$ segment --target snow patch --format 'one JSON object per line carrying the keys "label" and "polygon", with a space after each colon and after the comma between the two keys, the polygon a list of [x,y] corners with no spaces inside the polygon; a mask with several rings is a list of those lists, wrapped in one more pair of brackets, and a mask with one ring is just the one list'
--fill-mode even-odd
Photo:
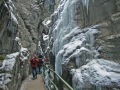
{"label": "snow patch", "polygon": [[22,61],[27,60],[28,60],[29,53],[27,48],[25,48],[21,47],[20,54],[20,58]]}
{"label": "snow patch", "polygon": [[14,53],[7,55],[5,59],[2,64],[2,68],[1,66],[0,69],[3,69],[8,71],[12,70],[13,67],[15,62],[16,57],[19,55],[19,52],[15,52],[17,53]]}
{"label": "snow patch", "polygon": [[73,76],[72,80],[73,82],[73,86],[75,90],[79,90],[81,88],[86,88],[87,85],[87,89],[89,87],[93,87],[90,85],[101,86],[105,86],[116,87],[120,87],[120,70],[117,68],[120,68],[120,64],[116,63],[115,62],[102,59],[95,59],[97,60],[92,60],[92,61],[85,65],[84,65],[78,69],[73,69],[72,68],[71,73]]}
{"label": "snow patch", "polygon": [[15,41],[19,41],[20,40],[19,37],[15,37]]}
{"label": "snow patch", "polygon": [[49,39],[49,35],[45,35],[43,32],[43,40],[45,41]]}
{"label": "snow patch", "polygon": [[18,22],[16,18],[12,12],[10,12],[11,16],[11,18],[17,25],[18,23]]}
{"label": "snow patch", "polygon": [[19,52],[15,52],[17,53],[13,53],[6,56],[5,60],[3,60],[2,67],[0,67],[0,70],[4,72],[8,72],[6,73],[1,73],[0,76],[0,85],[3,85],[1,86],[0,87],[4,87],[3,86],[11,81],[11,79],[9,79],[13,76],[9,73],[12,72],[14,66],[16,61],[16,59],[19,54]]}

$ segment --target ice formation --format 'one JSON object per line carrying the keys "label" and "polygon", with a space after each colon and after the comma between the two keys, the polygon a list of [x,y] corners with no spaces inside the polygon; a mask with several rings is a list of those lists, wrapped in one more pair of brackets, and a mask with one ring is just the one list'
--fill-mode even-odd
{"label": "ice formation", "polygon": [[4,72],[7,72],[5,73],[1,73],[0,76],[0,84],[1,86],[0,87],[3,86],[11,81],[10,78],[13,76],[9,73],[13,70],[14,65],[16,61],[16,59],[19,54],[18,52],[14,53],[13,53],[6,56],[5,60],[3,60],[2,67],[0,67],[0,70]]}
{"label": "ice formation", "polygon": [[97,59],[95,60],[95,59],[93,60],[89,63],[75,70],[76,69],[72,69],[71,72],[72,75],[73,73],[73,86],[75,90],[79,90],[81,88],[90,88],[93,86],[91,85],[102,86],[107,86],[116,87],[120,87],[120,70],[117,68],[120,68],[120,64],[116,63],[115,62],[102,59]]}
{"label": "ice formation", "polygon": [[[100,26],[98,25],[93,25],[89,27],[82,29],[81,28],[77,26],[76,22],[74,20],[75,15],[76,11],[76,3],[79,1],[86,7],[88,13],[89,5],[89,0],[65,0],[61,0],[59,5],[55,12],[51,15],[55,17],[55,22],[54,24],[52,33],[53,43],[52,51],[55,57],[55,71],[60,75],[62,75],[63,69],[63,67],[70,68],[79,68],[77,69],[72,69],[71,72],[73,76],[72,82],[73,80],[73,86],[75,90],[79,90],[82,88],[86,87],[86,85],[91,88],[91,83],[92,85],[103,86],[107,86],[107,85],[112,87],[114,84],[119,87],[120,85],[120,78],[119,80],[120,75],[119,70],[116,69],[120,67],[120,65],[114,62],[109,61],[102,59],[98,59],[99,55],[100,57],[99,51],[100,51],[105,47],[101,46],[97,49],[94,47],[95,35],[98,34],[99,34],[99,30],[96,28]],[[92,0],[93,2],[95,1],[93,0]],[[71,61],[72,63],[72,64],[70,63]]]}

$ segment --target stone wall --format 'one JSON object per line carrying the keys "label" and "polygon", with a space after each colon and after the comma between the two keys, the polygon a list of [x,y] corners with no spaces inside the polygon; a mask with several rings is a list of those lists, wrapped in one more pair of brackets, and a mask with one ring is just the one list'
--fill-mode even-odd
{"label": "stone wall", "polygon": [[[43,48],[44,50],[43,35],[42,33],[48,34],[48,28],[45,27],[42,22],[43,22],[45,18],[50,16],[50,15],[54,10],[54,0],[15,0],[0,0],[0,54],[8,54],[20,51],[21,47],[27,48],[29,52],[29,57],[34,54],[32,53],[37,53],[41,50],[38,50],[38,42],[40,41]],[[19,56],[14,60],[16,60],[12,70],[10,72],[12,76],[9,77],[11,81],[6,84],[5,88],[6,88],[5,90],[18,90],[18,88],[23,80],[30,74],[29,71],[30,67],[29,66],[28,60],[25,60],[24,62],[20,60]],[[14,39],[17,37],[19,38],[19,43]],[[1,73],[6,74],[8,72],[1,71]],[[4,90],[2,87],[0,89],[3,90]]]}
{"label": "stone wall", "polygon": [[100,51],[101,55],[102,58],[115,61],[118,62],[119,62],[120,55],[116,53],[119,53],[120,51],[118,48],[120,48],[119,46],[120,42],[120,29],[119,31],[120,25],[119,27],[120,21],[120,1],[118,0],[90,0],[88,8],[88,11],[87,8],[84,6],[83,6],[82,2],[78,2],[76,6],[77,6],[77,10],[75,20],[76,20],[78,25],[82,28],[93,25],[98,24],[100,24],[99,28],[98,28],[100,32],[100,34],[96,37],[95,44],[94,43],[95,48],[99,48],[100,46],[104,46],[103,47],[102,51]]}
{"label": "stone wall", "polygon": [[[111,60],[119,63],[119,59],[120,57],[118,53],[120,52],[119,48],[120,34],[119,26],[120,20],[119,21],[120,13],[119,15],[120,7],[120,1],[118,0],[78,0],[78,1],[75,6],[76,10],[75,20],[80,28],[83,28],[90,27],[90,26],[98,24],[100,26],[96,28],[99,30],[99,35],[98,33],[95,37],[95,41],[93,47],[94,45],[95,50],[98,50],[100,54],[100,57],[98,58],[102,58],[107,60]],[[69,68],[68,70],[66,66],[65,68],[63,65],[62,69],[62,73],[63,73],[62,77],[71,85],[72,85],[72,77],[69,72]],[[56,61],[60,60],[62,61],[66,60],[62,56],[60,51],[60,56],[62,57],[56,58],[57,56],[58,55],[54,56],[53,57],[52,52],[50,48],[49,52],[47,52],[51,62],[50,62],[53,66],[53,68],[55,68],[54,66]],[[95,86],[94,84],[90,85],[93,87],[89,88],[86,85],[85,89],[76,89],[79,90],[110,90],[108,89],[112,90],[116,88],[111,89],[113,88],[108,86],[104,87],[100,86]],[[59,15],[55,14],[57,15],[53,16],[53,23],[57,20]],[[83,2],[87,1],[85,2],[89,1],[88,5],[88,9],[87,10],[87,5],[83,5]],[[56,43],[57,51],[59,47],[59,44],[62,44],[60,43]],[[52,33],[52,29],[56,26],[54,24],[53,27],[50,28],[51,33]],[[71,66],[73,65],[72,69],[74,66],[73,64],[76,62],[70,62]],[[82,65],[84,65],[87,61],[86,59],[85,63],[81,60]],[[53,44],[49,43],[51,49],[54,46],[52,46]],[[73,60],[71,58],[71,61],[76,61],[74,57]],[[59,34],[58,28],[57,28],[56,33],[57,31],[56,36],[58,32]],[[57,69],[58,72],[61,69]],[[58,20],[58,24],[59,22],[61,20]],[[53,36],[50,33],[51,37]],[[86,53],[84,53],[83,58],[85,54]],[[71,0],[67,1],[69,2]],[[68,11],[70,10],[68,9],[67,9]],[[62,4],[61,7],[62,9]],[[69,19],[64,19],[67,20]],[[54,40],[56,39],[55,37]],[[57,24],[56,22],[55,24]],[[61,26],[63,26],[62,24]],[[60,34],[62,34],[61,32]],[[66,57],[68,57],[67,55]],[[80,59],[82,59],[81,57]],[[58,63],[57,65],[59,65]],[[89,82],[88,80],[87,82]],[[78,84],[77,82],[76,84]],[[79,79],[78,80],[79,82]]]}
{"label": "stone wall", "polygon": [[[22,82],[30,73],[30,64],[27,58],[23,60],[20,59],[21,55],[19,52],[15,52],[17,53],[14,53],[7,55],[3,62],[1,67],[0,68],[0,81],[1,85],[0,86],[0,90],[18,90],[18,89],[20,86]],[[26,54],[27,56],[27,53]]]}
{"label": "stone wall", "polygon": [[16,61],[11,73],[12,77],[11,78],[11,82],[10,82],[7,84],[8,90],[18,90],[18,89],[20,86],[22,82],[25,78],[27,78],[30,73],[30,64],[29,64],[27,59],[25,62],[21,62],[19,59],[19,55],[16,59]]}
{"label": "stone wall", "polygon": [[47,0],[43,1],[39,0],[34,1],[34,0],[13,0],[9,1],[0,1],[0,54],[5,53],[9,53],[17,51],[19,51],[19,49],[18,44],[14,41],[15,37],[19,37],[20,39],[20,41],[23,47],[28,48],[30,53],[33,54],[34,52],[38,52],[38,41],[43,41],[42,37],[42,33],[47,31],[48,30],[42,23],[46,17],[49,17],[50,15],[54,10],[54,0],[51,1]]}

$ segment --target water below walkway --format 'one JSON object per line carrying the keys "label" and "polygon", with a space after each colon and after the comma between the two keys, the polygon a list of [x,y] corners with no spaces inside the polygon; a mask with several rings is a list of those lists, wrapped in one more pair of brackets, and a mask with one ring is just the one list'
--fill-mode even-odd
{"label": "water below walkway", "polygon": [[37,79],[33,80],[32,79],[32,75],[31,75],[23,81],[23,82],[19,90],[45,90],[43,79],[41,74],[38,74]]}

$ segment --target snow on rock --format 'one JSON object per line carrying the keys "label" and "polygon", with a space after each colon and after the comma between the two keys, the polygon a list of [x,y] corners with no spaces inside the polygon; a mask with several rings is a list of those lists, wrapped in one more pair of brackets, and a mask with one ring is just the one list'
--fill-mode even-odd
{"label": "snow on rock", "polygon": [[10,12],[11,16],[11,18],[15,24],[18,24],[18,22],[15,16],[12,12]]}
{"label": "snow on rock", "polygon": [[[74,89],[75,90],[84,90],[80,88],[90,88],[93,86],[91,85],[99,86],[115,87],[114,86],[120,87],[120,70],[117,68],[120,68],[120,65],[114,62],[101,59],[98,59],[100,56],[99,52],[104,48],[103,46],[97,47],[99,48],[94,47],[95,35],[99,33],[99,32],[96,28],[100,25],[95,25],[81,29],[81,28],[77,26],[76,22],[74,21],[76,10],[76,5],[77,1],[80,1],[86,8],[88,13],[89,5],[89,0],[60,0],[59,6],[58,7],[54,13],[52,15],[54,16],[55,20],[52,33],[53,39],[53,43],[52,52],[55,57],[55,71],[60,75],[64,75],[66,78],[65,74],[61,73],[63,72],[63,70],[71,68],[77,68],[79,69],[73,69],[71,70],[71,74],[73,75],[72,81]],[[84,89],[87,90],[93,90],[91,89]],[[95,1],[93,0],[92,0],[93,2]],[[98,89],[101,90],[103,89]]]}
{"label": "snow on rock", "polygon": [[[20,46],[20,52],[19,50],[20,56],[20,60],[23,61],[28,59],[29,53],[27,48],[23,48],[21,44],[20,39],[19,37],[15,37],[15,41],[17,41],[19,46]],[[40,42],[38,42],[39,44],[40,46]]]}
{"label": "snow on rock", "polygon": [[8,0],[8,2],[7,2],[9,5],[11,7],[15,9],[16,9],[15,5],[13,4],[12,0]]}
{"label": "snow on rock", "polygon": [[18,45],[21,47],[19,48],[22,48],[21,41],[19,37],[15,37],[14,41],[15,40],[17,43],[18,41]]}
{"label": "snow on rock", "polygon": [[4,5],[8,10],[9,8],[6,2],[5,1]]}
{"label": "snow on rock", "polygon": [[18,52],[14,53],[13,53],[6,56],[6,59],[16,58],[19,54]]}
{"label": "snow on rock", "polygon": [[95,60],[95,59],[93,60],[87,64],[85,65],[84,65],[78,69],[73,69],[72,68],[71,73],[73,76],[72,81],[74,89],[76,90],[80,90],[82,88],[89,88],[93,87],[90,85],[101,86],[105,86],[116,87],[120,87],[120,70],[117,68],[120,68],[120,64],[116,63],[115,62],[102,59],[97,59]]}
{"label": "snow on rock", "polygon": [[23,61],[28,59],[29,53],[27,48],[25,48],[21,47],[20,54],[20,59]]}
{"label": "snow on rock", "polygon": [[[16,61],[16,59],[19,54],[19,52],[13,53],[6,56],[5,60],[3,61],[3,63],[2,63],[2,67],[0,67],[0,71],[4,72],[4,73],[2,73],[0,74],[0,84],[1,86],[0,86],[2,88],[4,84],[6,84],[9,83],[12,80],[10,79],[13,76],[10,73],[12,72],[14,66]],[[7,72],[5,73],[5,72]]]}
{"label": "snow on rock", "polygon": [[[98,34],[99,33],[98,30],[92,27],[90,27],[83,29],[78,28],[80,27],[76,27],[72,29],[70,33],[66,34],[63,38],[62,36],[62,39],[59,39],[62,41],[56,41],[55,44],[57,46],[53,47],[56,53],[57,51],[59,52],[57,53],[56,58],[56,63],[55,61],[56,66],[55,64],[56,69],[55,69],[57,73],[61,75],[62,73],[62,65],[68,68],[70,67],[67,66],[70,61],[73,60],[72,62],[75,62],[75,67],[79,67],[84,64],[86,64],[86,63],[94,58],[98,58],[100,54],[99,53],[98,51],[93,48],[94,40],[94,34]],[[60,44],[62,47],[63,48],[59,51],[58,51],[59,48]],[[62,43],[59,43],[60,42]],[[68,44],[65,44],[66,43]]]}
{"label": "snow on rock", "polygon": [[[15,37],[15,41],[17,41],[19,46],[20,46],[20,52],[19,50],[20,56],[20,60],[23,61],[28,59],[29,53],[27,48],[23,48],[21,44],[20,39],[19,37]],[[40,46],[40,41],[39,44]]]}
{"label": "snow on rock", "polygon": [[15,52],[17,53],[14,53],[7,55],[5,59],[2,64],[2,68],[1,66],[0,69],[3,69],[8,71],[12,70],[13,66],[14,66],[16,57],[19,55],[19,52]]}
{"label": "snow on rock", "polygon": [[38,41],[38,47],[42,46],[39,44],[42,42]]}
{"label": "snow on rock", "polygon": [[16,60],[17,56],[20,55],[20,59],[23,61],[27,59],[28,55],[29,55],[28,52],[27,48],[23,48],[23,46],[20,51],[20,52],[13,53],[6,56],[5,61],[4,59],[1,68],[0,66],[0,70],[2,73],[0,75],[0,86],[1,84],[0,88],[4,87],[2,86],[10,82],[11,80],[12,75],[10,74],[13,72],[14,66],[17,61]]}
{"label": "snow on rock", "polygon": [[13,4],[12,0],[8,0],[7,3],[5,1],[5,5],[8,9],[10,13],[11,19],[11,21],[12,19],[15,25],[17,24],[18,26],[18,21],[14,14],[13,13],[14,9],[16,9],[15,5]]}
{"label": "snow on rock", "polygon": [[35,10],[39,10],[39,5],[30,4],[32,9]]}
{"label": "snow on rock", "polygon": [[50,21],[47,17],[42,23],[44,23],[42,24],[48,28],[50,23],[51,23],[51,19]]}
{"label": "snow on rock", "polygon": [[[5,59],[4,59],[1,67],[0,68],[0,73],[1,71],[0,76],[0,88],[3,88],[3,90],[8,90],[6,84],[7,84],[12,81],[13,81],[13,74],[17,74],[15,73],[17,71],[14,71],[18,69],[18,68],[16,64],[20,64],[18,63],[25,60],[27,60],[29,53],[28,54],[28,49],[26,48],[21,47],[20,51],[15,53],[9,54],[7,55]],[[19,73],[17,73],[19,75],[16,77],[20,78],[21,77]],[[19,58],[16,57],[20,56],[20,59],[22,61],[16,61],[19,60]],[[20,40],[18,39],[20,38],[16,37],[16,41]]]}
{"label": "snow on rock", "polygon": [[49,35],[45,35],[43,32],[43,40],[45,41],[49,39]]}
{"label": "snow on rock", "polygon": [[[86,0],[85,1],[81,0],[61,0],[59,5],[55,12],[52,15],[55,17],[56,21],[54,24],[53,31],[52,30],[53,36],[53,43],[52,52],[55,57],[55,71],[59,74],[61,75],[63,70],[62,69],[63,65],[64,66],[69,69],[69,62],[75,63],[74,64],[72,67],[80,67],[80,66],[85,64],[89,61],[93,59],[95,56],[95,58],[99,57],[100,54],[99,53],[96,49],[95,51],[93,46],[94,42],[94,35],[98,34],[100,32],[95,28],[99,26],[100,25],[95,25],[82,29],[81,28],[77,26],[76,22],[74,21],[75,17],[76,9],[76,3],[80,1],[81,2],[87,7],[88,7],[89,0],[88,1]],[[71,68],[71,64],[70,66]]]}
{"label": "snow on rock", "polygon": [[19,41],[20,40],[19,37],[15,37],[15,41]]}

